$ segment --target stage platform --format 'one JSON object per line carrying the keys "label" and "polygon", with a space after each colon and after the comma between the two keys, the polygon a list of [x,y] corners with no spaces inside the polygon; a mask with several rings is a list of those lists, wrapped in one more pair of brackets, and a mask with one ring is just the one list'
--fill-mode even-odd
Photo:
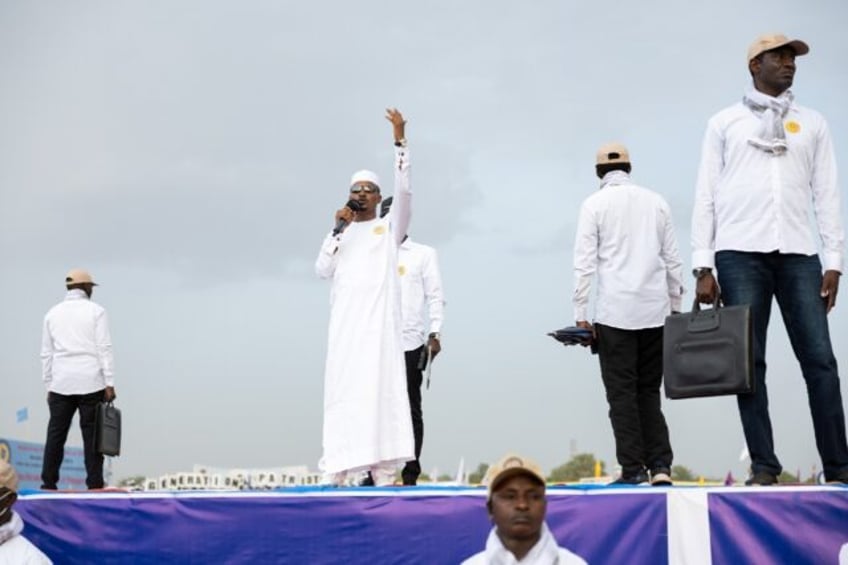
{"label": "stage platform", "polygon": [[[57,563],[211,564],[215,563],[298,564],[455,564],[483,548],[490,525],[485,508],[484,488],[445,487],[363,488],[294,488],[262,492],[121,492],[67,493],[22,492],[16,508],[27,524],[24,533]],[[726,487],[552,487],[548,489],[548,523],[559,542],[593,564],[848,564],[848,487],[834,486]]]}

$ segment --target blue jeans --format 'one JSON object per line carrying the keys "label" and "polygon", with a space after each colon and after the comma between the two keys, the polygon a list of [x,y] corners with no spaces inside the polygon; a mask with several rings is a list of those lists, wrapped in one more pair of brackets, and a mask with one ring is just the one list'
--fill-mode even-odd
{"label": "blue jeans", "polygon": [[822,280],[821,264],[817,255],[809,256],[794,254],[721,251],[716,253],[716,265],[722,300],[727,305],[751,304],[754,341],[754,367],[755,393],[738,396],[738,405],[754,473],[765,472],[780,475],[782,467],[775,454],[765,378],[766,366],[766,337],[773,296],[777,299],[792,348],[799,362],[806,385],[817,447],[821,458],[826,479],[833,480],[842,473],[848,472],[848,445],[838,371],[830,340],[825,300],[820,295]]}

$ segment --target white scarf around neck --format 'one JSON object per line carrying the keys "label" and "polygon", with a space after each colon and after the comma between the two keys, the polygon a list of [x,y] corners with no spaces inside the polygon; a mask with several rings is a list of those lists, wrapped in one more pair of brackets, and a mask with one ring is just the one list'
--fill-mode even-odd
{"label": "white scarf around neck", "polygon": [[631,182],[630,174],[622,170],[614,170],[605,174],[601,180],[601,184],[600,188],[602,189],[607,186],[612,186],[616,185],[627,184]]}
{"label": "white scarf around neck", "polygon": [[[546,523],[543,523],[540,538],[527,555],[519,562],[523,565],[546,565],[557,564],[559,560],[559,548],[557,542]],[[487,558],[487,563],[495,565],[519,563],[514,556],[503,544],[497,534],[496,528],[492,528],[488,537],[485,550],[485,554]]]}
{"label": "white scarf around neck", "polygon": [[748,143],[757,148],[773,155],[783,155],[788,149],[783,121],[795,98],[790,90],[786,90],[777,97],[770,96],[752,88],[743,98],[743,103],[762,121],[759,136],[749,139]]}
{"label": "white scarf around neck", "polygon": [[19,515],[15,512],[10,510],[12,513],[12,518],[6,523],[0,526],[0,545],[1,545],[18,535],[23,531],[23,522]]}

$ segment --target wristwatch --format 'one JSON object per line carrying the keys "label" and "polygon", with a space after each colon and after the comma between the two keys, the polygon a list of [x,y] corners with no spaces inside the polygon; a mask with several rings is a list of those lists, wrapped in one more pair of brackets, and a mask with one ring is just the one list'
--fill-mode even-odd
{"label": "wristwatch", "polygon": [[697,280],[707,275],[712,273],[712,268],[702,267],[700,268],[696,268],[692,270],[693,275]]}
{"label": "wristwatch", "polygon": [[435,339],[435,340],[440,342],[440,333],[438,332],[433,332],[429,334],[428,338],[431,339]]}
{"label": "wristwatch", "polygon": [[407,141],[405,137],[395,141],[394,144],[397,147],[406,147],[407,145]]}

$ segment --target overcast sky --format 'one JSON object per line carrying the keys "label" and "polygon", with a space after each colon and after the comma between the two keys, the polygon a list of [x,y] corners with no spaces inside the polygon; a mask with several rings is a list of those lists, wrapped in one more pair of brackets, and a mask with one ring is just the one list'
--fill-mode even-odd
{"label": "overcast sky", "polygon": [[[5,298],[0,317],[0,436],[43,442],[48,415],[38,356],[43,314],[64,296],[63,275],[71,267],[85,267],[101,285],[93,297],[109,311],[116,361],[117,405],[124,410],[124,453],[114,464],[117,477],[189,470],[194,463],[221,466],[316,465],[321,453],[322,397],[329,285],[314,275],[313,262],[354,170],[370,167],[389,180],[392,156],[390,124],[383,119],[384,107],[397,106],[408,119],[414,198],[411,237],[438,248],[447,300],[443,347],[424,398],[425,434],[423,468],[453,474],[461,457],[470,468],[514,450],[535,458],[548,470],[570,458],[573,447],[615,465],[614,445],[596,356],[581,348],[563,348],[544,334],[572,323],[572,245],[579,203],[599,187],[593,169],[595,149],[613,139],[630,146],[634,180],[663,194],[671,204],[686,273],[691,268],[689,228],[700,142],[708,116],[740,99],[750,83],[744,53],[759,33],[781,31],[808,41],[812,52],[799,60],[794,91],[798,102],[821,111],[829,120],[840,166],[848,168],[848,44],[843,38],[848,6],[843,0],[674,2],[670,0],[623,3],[494,0],[409,2],[166,1],[36,2],[9,0],[0,3],[0,291]],[[664,401],[676,463],[711,476],[742,475],[743,436],[734,398]],[[778,455],[788,471],[820,469],[803,382],[775,308],[768,347],[768,382]],[[848,290],[829,317],[838,362],[848,368]],[[28,406],[30,421],[16,424],[15,411]]]}

